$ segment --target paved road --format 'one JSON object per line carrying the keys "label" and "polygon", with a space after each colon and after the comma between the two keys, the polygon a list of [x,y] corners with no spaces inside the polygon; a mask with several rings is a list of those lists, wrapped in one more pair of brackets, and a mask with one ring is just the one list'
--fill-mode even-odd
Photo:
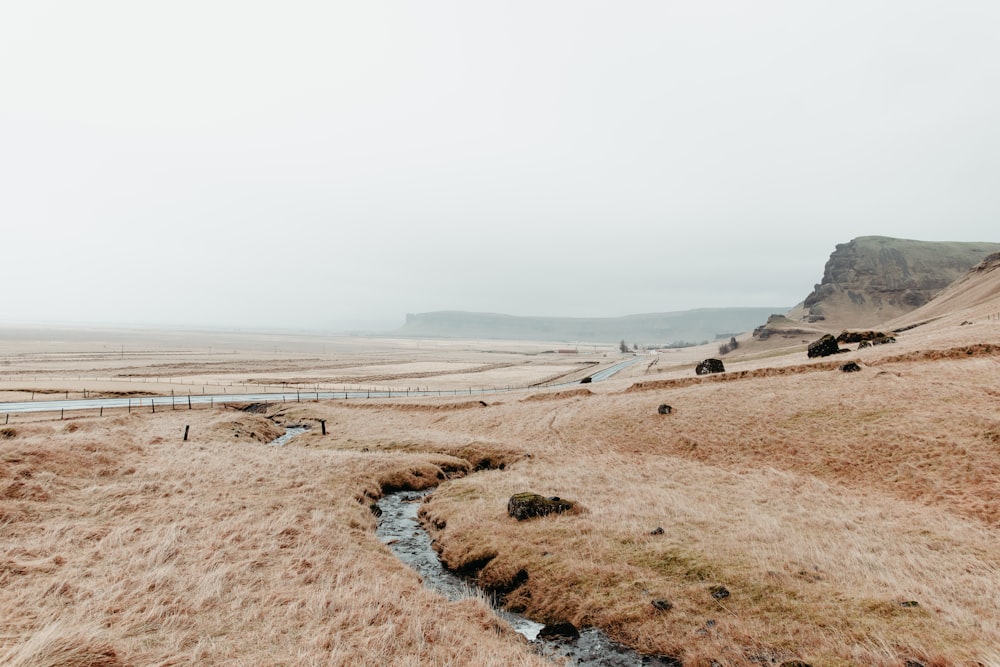
{"label": "paved road", "polygon": [[[432,390],[385,390],[334,392],[329,391],[256,393],[234,394],[158,396],[123,398],[102,398],[0,403],[0,414],[5,414],[123,408],[134,409],[175,409],[206,405],[258,402],[263,403],[282,403],[329,399],[387,398],[417,396],[475,396],[499,393],[515,389],[500,389]],[[638,356],[613,365],[592,375],[591,382],[604,380],[639,361]],[[566,386],[579,384],[578,380],[547,386]]]}

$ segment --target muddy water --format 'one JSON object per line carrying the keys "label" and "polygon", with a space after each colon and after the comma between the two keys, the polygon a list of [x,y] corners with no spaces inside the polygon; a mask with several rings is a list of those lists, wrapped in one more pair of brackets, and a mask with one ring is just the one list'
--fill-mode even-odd
{"label": "muddy water", "polygon": [[[429,491],[419,492],[400,492],[387,495],[377,503],[382,513],[377,531],[379,539],[388,545],[395,555],[419,574],[426,586],[452,600],[485,595],[467,580],[447,570],[432,547],[429,535],[419,524],[417,514],[421,500]],[[581,630],[578,639],[539,639],[538,635],[543,626],[519,614],[514,614],[501,609],[495,609],[496,613],[531,642],[537,651],[557,663],[580,667],[620,667],[655,666],[678,667],[682,664],[674,658],[657,656],[643,656],[612,640],[595,627]]]}

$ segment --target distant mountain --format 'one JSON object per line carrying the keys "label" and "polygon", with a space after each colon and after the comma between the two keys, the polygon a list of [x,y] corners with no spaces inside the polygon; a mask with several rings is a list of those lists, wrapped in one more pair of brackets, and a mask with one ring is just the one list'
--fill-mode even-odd
{"label": "distant mountain", "polygon": [[583,318],[527,317],[498,314],[457,311],[441,311],[407,315],[405,325],[391,334],[404,337],[567,341],[613,343],[624,340],[629,344],[652,345],[668,345],[683,342],[697,343],[748,331],[773,313],[786,311],[788,307],[755,307],[751,308],[723,308],[634,315],[615,318]]}
{"label": "distant mountain", "polygon": [[832,331],[839,331],[844,328],[873,327],[920,308],[990,254],[1000,251],[1000,243],[930,242],[873,236],[857,238],[845,244],[838,244],[826,264],[822,280],[800,305],[787,314],[790,319]]}

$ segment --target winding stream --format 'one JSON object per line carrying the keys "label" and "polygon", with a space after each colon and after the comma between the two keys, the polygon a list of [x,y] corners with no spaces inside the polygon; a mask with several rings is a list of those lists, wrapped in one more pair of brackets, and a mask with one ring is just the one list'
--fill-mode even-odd
{"label": "winding stream", "polygon": [[[447,570],[432,547],[429,535],[420,525],[417,516],[420,503],[430,490],[419,492],[399,492],[386,495],[377,503],[381,513],[377,535],[399,559],[417,572],[427,587],[453,600],[486,595],[467,580]],[[680,667],[680,661],[674,658],[659,656],[644,656],[612,640],[597,628],[581,629],[579,638],[538,638],[539,633],[544,626],[521,615],[494,608],[497,614],[531,642],[537,652],[557,663],[580,667],[630,667],[647,666]]]}

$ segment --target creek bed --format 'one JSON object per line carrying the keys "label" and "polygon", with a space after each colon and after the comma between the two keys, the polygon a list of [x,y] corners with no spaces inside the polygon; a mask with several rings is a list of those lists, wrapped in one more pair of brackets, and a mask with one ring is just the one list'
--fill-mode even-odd
{"label": "creek bed", "polygon": [[[406,491],[387,494],[377,503],[381,513],[376,535],[400,560],[418,573],[426,586],[453,601],[471,597],[489,598],[470,581],[446,569],[431,545],[430,537],[420,524],[417,515],[420,503],[432,489],[419,492]],[[649,666],[680,667],[680,661],[674,658],[659,656],[644,656],[612,640],[598,628],[581,629],[579,638],[539,638],[539,633],[544,626],[521,615],[494,607],[495,613],[531,642],[536,651],[556,663],[579,667],[628,667]]]}
{"label": "creek bed", "polygon": [[308,427],[302,426],[288,426],[286,429],[284,434],[267,443],[269,445],[278,447],[283,446],[294,437],[308,430]]}

